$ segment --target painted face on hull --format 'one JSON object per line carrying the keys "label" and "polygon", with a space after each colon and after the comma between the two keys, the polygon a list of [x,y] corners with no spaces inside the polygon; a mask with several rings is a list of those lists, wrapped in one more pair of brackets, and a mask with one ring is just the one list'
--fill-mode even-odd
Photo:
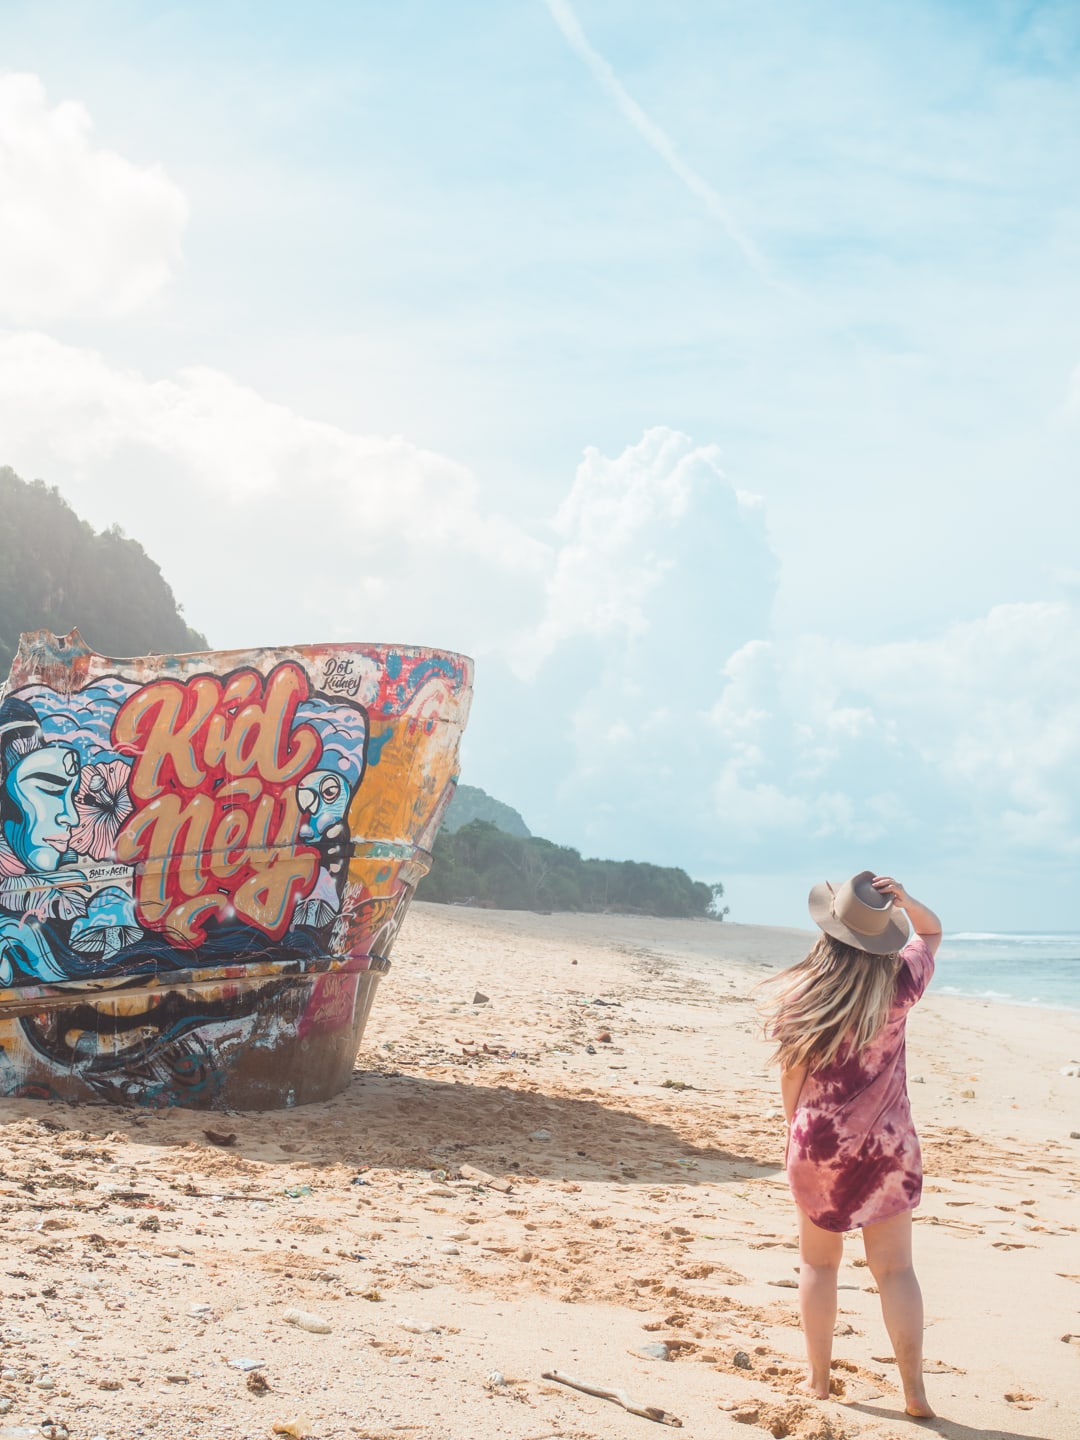
{"label": "painted face on hull", "polygon": [[350,796],[349,787],[341,776],[327,770],[314,770],[305,776],[297,791],[297,803],[305,818],[299,833],[301,839],[307,841],[318,840],[335,824],[343,819],[347,810]]}
{"label": "painted face on hull", "polygon": [[4,839],[29,871],[49,872],[57,869],[70,846],[71,836],[80,819],[74,800],[79,781],[80,763],[76,750],[64,745],[48,745],[22,756],[12,765],[4,781],[7,817],[3,823]]}

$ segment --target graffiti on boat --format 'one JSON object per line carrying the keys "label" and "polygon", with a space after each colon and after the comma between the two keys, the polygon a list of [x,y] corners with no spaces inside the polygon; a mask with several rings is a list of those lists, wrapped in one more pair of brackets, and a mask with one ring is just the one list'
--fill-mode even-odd
{"label": "graffiti on boat", "polygon": [[[38,632],[24,637],[0,702],[0,1090],[9,1093],[92,1093],[147,1103],[235,1103],[241,1079],[287,1039],[306,1053],[309,1072],[340,1071],[360,1029],[414,887],[428,867],[431,842],[456,781],[458,745],[471,697],[471,661],[431,649],[341,644],[121,660],[95,655],[78,637]],[[297,1086],[280,1077],[280,1104],[297,1100]],[[303,1093],[337,1083],[308,1077]]]}

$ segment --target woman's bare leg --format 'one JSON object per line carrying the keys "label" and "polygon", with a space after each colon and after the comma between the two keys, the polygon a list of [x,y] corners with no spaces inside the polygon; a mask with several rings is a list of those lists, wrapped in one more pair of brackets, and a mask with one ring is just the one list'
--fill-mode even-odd
{"label": "woman's bare leg", "polygon": [[903,1387],[907,1414],[926,1419],[935,1415],[927,1400],[922,1374],[924,1314],[921,1291],[912,1264],[912,1213],[907,1212],[865,1227],[863,1233],[867,1261],[878,1288],[884,1321],[891,1340]]}
{"label": "woman's bare leg", "polygon": [[800,1310],[809,1367],[809,1377],[800,1389],[823,1400],[829,1396],[833,1337],[837,1307],[837,1274],[843,1251],[843,1235],[820,1229],[799,1209],[800,1270],[799,1287]]}

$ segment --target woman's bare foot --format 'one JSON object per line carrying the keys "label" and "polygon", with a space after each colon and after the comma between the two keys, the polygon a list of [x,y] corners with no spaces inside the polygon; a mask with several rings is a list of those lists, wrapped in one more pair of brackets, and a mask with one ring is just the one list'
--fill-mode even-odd
{"label": "woman's bare foot", "polygon": [[905,1413],[910,1417],[923,1419],[936,1418],[936,1414],[927,1401],[925,1395],[919,1398],[905,1399]]}
{"label": "woman's bare foot", "polygon": [[825,1400],[829,1398],[829,1385],[828,1380],[823,1388],[819,1386],[815,1386],[812,1380],[808,1378],[795,1387],[799,1394],[800,1393],[819,1400]]}

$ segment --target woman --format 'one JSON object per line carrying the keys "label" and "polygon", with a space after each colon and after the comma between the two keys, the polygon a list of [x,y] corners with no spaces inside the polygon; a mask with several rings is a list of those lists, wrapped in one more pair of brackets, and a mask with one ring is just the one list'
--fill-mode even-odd
{"label": "woman", "polygon": [[[804,959],[767,982],[767,1034],[775,1043],[788,1136],[786,1163],[789,1183],[798,1211],[800,1246],[800,1308],[809,1364],[804,1392],[823,1399],[829,1396],[833,1333],[837,1306],[837,1278],[845,1231],[862,1228],[867,1262],[875,1280],[903,1386],[907,1414],[922,1418],[933,1417],[922,1379],[923,1300],[912,1264],[912,1212],[922,1196],[921,1154],[906,1092],[905,1031],[908,1010],[921,996],[933,972],[942,927],[933,912],[909,896],[897,880],[865,871],[835,888],[826,881],[811,890],[808,908],[823,934]],[[915,934],[908,942],[908,921]]]}

